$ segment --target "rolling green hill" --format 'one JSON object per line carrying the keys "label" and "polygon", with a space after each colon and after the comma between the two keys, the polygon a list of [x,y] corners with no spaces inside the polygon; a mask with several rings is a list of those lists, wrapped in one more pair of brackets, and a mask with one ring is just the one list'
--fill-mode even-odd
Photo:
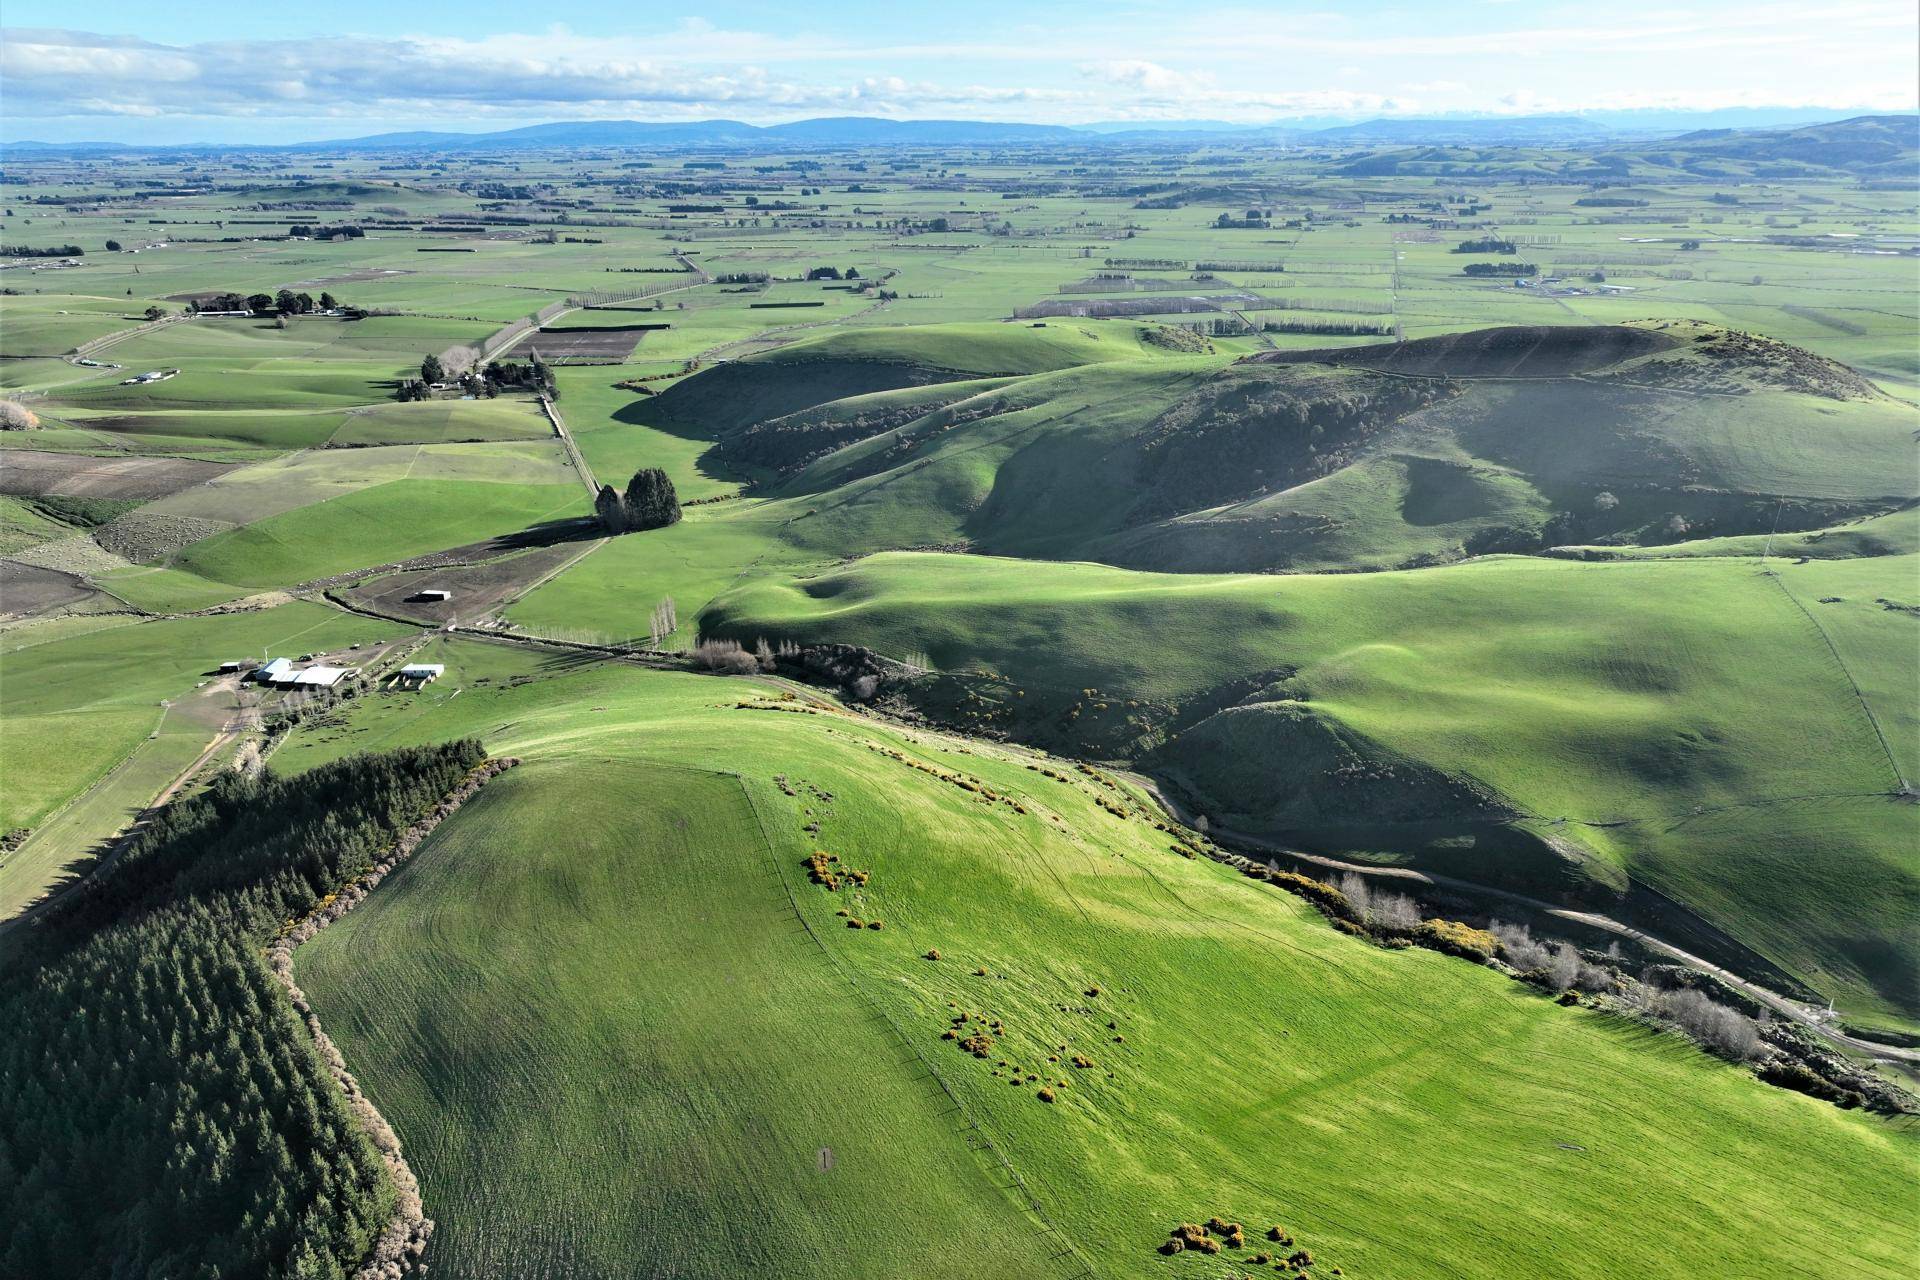
{"label": "rolling green hill", "polygon": [[700,621],[710,634],[866,645],[892,656],[919,654],[943,673],[907,685],[904,696],[958,722],[1074,750],[1143,761],[1173,781],[1218,823],[1334,851],[1416,861],[1433,870],[1553,895],[1613,900],[1632,879],[1682,902],[1789,973],[1864,1014],[1920,1020],[1920,992],[1912,981],[1920,896],[1913,807],[1892,797],[1914,778],[1920,755],[1894,672],[1912,676],[1913,615],[1878,602],[1912,600],[1912,557],[1761,566],[1754,560],[1698,558],[1599,563],[1503,556],[1437,570],[1357,575],[1154,576],[1094,565],[894,553],[804,580],[748,585],[720,597]]}
{"label": "rolling green hill", "polygon": [[[788,537],[811,552],[836,553],[960,543],[993,554],[1080,560],[1175,572],[1390,568],[1571,543],[1638,545],[1818,528],[1889,511],[1920,495],[1911,406],[1884,396],[1843,367],[1786,346],[1706,325],[1664,325],[1495,329],[1400,344],[1229,360],[1195,355],[1099,362],[991,382],[956,380],[876,339],[865,347],[888,355],[865,362],[760,358],[697,375],[661,397],[652,410],[676,407],[722,441],[713,455],[770,478],[763,491],[794,507]],[[786,351],[859,347],[841,340]],[[1029,330],[1002,328],[1003,347]]]}
{"label": "rolling green hill", "polygon": [[979,378],[1040,373],[1096,363],[1152,358],[1169,352],[1146,338],[1155,326],[1099,320],[1055,321],[1027,324],[951,324],[837,331],[720,365],[675,385],[645,406],[648,421],[686,425],[720,438],[750,426],[848,397]]}
{"label": "rolling green hill", "polygon": [[[490,784],[365,904],[298,954],[299,979],[372,1096],[402,1133],[433,1218],[435,1274],[458,1277],[566,1274],[1027,1276],[1217,1274],[1250,1267],[1272,1222],[1345,1278],[1523,1274],[1583,1277],[1765,1274],[1786,1243],[1849,1275],[1893,1277],[1905,1266],[1910,1138],[1878,1121],[1763,1086],[1682,1042],[1588,1010],[1565,1009],[1494,972],[1427,951],[1393,952],[1335,934],[1303,904],[1208,861],[1180,858],[1126,795],[1027,755],[865,721],[737,683],[600,666],[569,671],[486,645],[437,643],[461,687],[358,701],[324,725],[298,730],[275,764],[296,770],[357,748],[476,733],[527,763]],[[1248,1246],[1215,1259],[1156,1255],[1172,1224],[1215,1215],[1248,1223]],[[802,862],[817,849],[864,873],[833,890],[810,882]],[[981,1060],[942,1034],[962,1012],[994,1042]]]}

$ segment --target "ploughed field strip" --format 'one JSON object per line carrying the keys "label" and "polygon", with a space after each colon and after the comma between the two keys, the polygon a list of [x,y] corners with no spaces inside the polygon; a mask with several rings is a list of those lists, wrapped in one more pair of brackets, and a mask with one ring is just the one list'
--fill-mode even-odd
{"label": "ploughed field strip", "polygon": [[561,325],[545,327],[529,334],[509,347],[502,358],[524,360],[536,353],[543,359],[556,364],[594,364],[617,365],[626,362],[649,332],[668,327],[663,321],[659,324],[636,324],[598,327]]}
{"label": "ploughed field strip", "polygon": [[101,458],[84,454],[50,453],[27,449],[7,449],[0,469],[0,492],[22,495],[47,495],[111,499],[153,500],[177,493],[216,478],[232,470],[231,466],[195,460],[146,457]]}

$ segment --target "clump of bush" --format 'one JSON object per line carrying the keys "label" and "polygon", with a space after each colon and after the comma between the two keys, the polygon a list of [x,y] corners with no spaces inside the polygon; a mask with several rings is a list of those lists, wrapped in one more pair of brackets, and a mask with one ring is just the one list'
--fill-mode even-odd
{"label": "clump of bush", "polygon": [[23,404],[10,399],[0,399],[0,430],[13,431],[35,430],[39,428],[40,421],[37,415]]}
{"label": "clump of bush", "polygon": [[1864,1105],[1867,1099],[1859,1093],[1834,1084],[1800,1062],[1782,1061],[1766,1064],[1757,1073],[1760,1079],[1776,1086],[1791,1089],[1831,1103],[1844,1109],[1855,1109]]}
{"label": "clump of bush", "polygon": [[821,851],[816,851],[801,863],[807,869],[810,882],[834,890],[838,889],[839,881],[832,864],[838,862],[837,855],[831,855]]}
{"label": "clump of bush", "polygon": [[1614,985],[1614,974],[1604,965],[1589,963],[1572,943],[1562,942],[1551,945],[1532,937],[1527,927],[1493,920],[1488,931],[1498,940],[1497,954],[1526,980],[1561,994],[1576,989],[1589,992],[1606,991]]}
{"label": "clump of bush", "polygon": [[760,663],[753,653],[749,652],[736,641],[723,639],[706,639],[699,642],[692,651],[692,661],[701,669],[718,674],[740,675],[757,673],[760,669]]}
{"label": "clump of bush", "polygon": [[1051,1103],[1055,1101],[1057,1095],[1051,1087],[1043,1086],[1036,1093],[1036,1098],[1042,1102]]}
{"label": "clump of bush", "polygon": [[1711,1052],[1737,1062],[1753,1058],[1760,1047],[1759,1033],[1754,1021],[1738,1011],[1716,1002],[1697,990],[1683,989],[1664,993],[1657,1004],[1657,1014],[1686,1033]]}
{"label": "clump of bush", "polygon": [[1450,954],[1484,963],[1492,958],[1498,946],[1497,940],[1491,932],[1459,922],[1436,917],[1423,922],[1414,933],[1415,941],[1421,945]]}
{"label": "clump of bush", "polygon": [[1221,1249],[1220,1243],[1210,1237],[1209,1228],[1190,1223],[1181,1223],[1172,1230],[1169,1241],[1161,1246],[1161,1252],[1170,1255],[1189,1250],[1207,1254],[1218,1254]]}
{"label": "clump of bush", "polygon": [[1271,870],[1266,877],[1269,882],[1310,901],[1330,918],[1346,921],[1351,924],[1362,924],[1360,916],[1343,892],[1331,885],[1296,872],[1284,870]]}
{"label": "clump of bush", "polygon": [[1418,904],[1408,895],[1375,890],[1360,874],[1349,872],[1342,876],[1337,887],[1353,908],[1359,920],[1374,930],[1389,933],[1403,933],[1416,929],[1422,920]]}

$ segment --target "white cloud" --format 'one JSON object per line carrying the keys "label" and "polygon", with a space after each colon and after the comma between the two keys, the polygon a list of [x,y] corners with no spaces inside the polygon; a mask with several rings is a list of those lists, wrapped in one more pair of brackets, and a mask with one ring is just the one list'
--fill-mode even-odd
{"label": "white cloud", "polygon": [[1916,21],[1910,0],[1842,0],[1810,22],[1800,4],[1657,7],[1619,0],[1608,24],[1526,24],[1521,12],[1500,8],[1476,24],[1433,20],[1411,9],[1393,22],[1275,8],[1213,10],[1206,24],[1173,24],[1126,11],[1098,24],[966,30],[951,44],[864,38],[861,32],[770,34],[722,28],[696,17],[618,36],[584,35],[561,25],[526,33],[220,40],[178,45],[125,36],[30,28],[0,32],[0,66],[9,117],[159,117],[413,121],[426,124],[577,118],[689,119],[722,115],[758,121],[837,113],[1047,120],[1216,118],[1259,122],[1280,115],[1749,106],[1912,108],[1920,87],[1911,59]]}
{"label": "white cloud", "polygon": [[1114,59],[1082,64],[1082,74],[1124,88],[1156,96],[1202,91],[1211,78],[1193,76],[1171,70],[1154,62],[1140,59]]}

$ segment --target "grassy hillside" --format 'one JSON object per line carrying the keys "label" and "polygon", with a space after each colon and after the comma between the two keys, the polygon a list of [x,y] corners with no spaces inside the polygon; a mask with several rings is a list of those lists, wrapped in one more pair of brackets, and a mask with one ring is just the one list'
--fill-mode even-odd
{"label": "grassy hillside", "polygon": [[[1920,873],[1912,857],[1915,809],[1888,797],[1912,776],[1900,677],[1913,681],[1913,617],[1874,602],[1883,593],[1911,594],[1912,558],[1785,564],[1773,578],[1751,561],[1698,559],[1601,564],[1502,557],[1439,570],[1361,576],[1150,576],[1110,568],[931,555],[883,555],[816,578],[744,586],[720,598],[701,619],[707,632],[863,644],[893,655],[923,654],[939,670],[975,673],[957,697],[944,677],[921,682],[940,714],[1063,747],[1146,760],[1181,785],[1216,821],[1337,850],[1418,859],[1436,870],[1556,893],[1617,892],[1630,876],[1673,894],[1784,968],[1863,1011],[1920,1018],[1920,993],[1911,982]],[[1827,829],[1811,816],[1813,803],[1847,805],[1848,819]],[[1826,606],[1826,576],[1843,565],[1850,599]],[[1831,617],[1849,644],[1836,652],[1814,620]]]}
{"label": "grassy hillside", "polygon": [[643,408],[646,421],[684,424],[721,437],[755,424],[849,397],[975,378],[1032,374],[1103,362],[1144,359],[1171,353],[1145,339],[1153,327],[1132,322],[1056,321],[1026,323],[921,325],[909,327],[837,331],[723,364],[676,384]]}
{"label": "grassy hillside", "polygon": [[[1490,971],[1429,952],[1390,952],[1336,934],[1296,901],[1209,862],[1179,858],[1148,822],[1109,813],[1114,793],[1071,771],[1050,779],[1028,757],[807,708],[740,682],[559,665],[481,644],[437,641],[450,677],[417,697],[371,697],[294,736],[275,765],[296,770],[352,750],[475,732],[529,762],[486,789],[362,907],[299,953],[299,978],[367,1088],[401,1133],[436,1221],[435,1273],[454,1277],[545,1274],[816,1275],[1212,1275],[1268,1246],[1252,1237],[1276,1222],[1342,1276],[1760,1274],[1777,1265],[1782,1240],[1851,1275],[1898,1276],[1911,1234],[1911,1140],[1873,1120],[1766,1087],[1680,1042],[1587,1010],[1561,1008]],[[1171,1224],[1216,1214],[1249,1223],[1250,1248],[1215,1260],[1155,1255]],[[941,1035],[961,1011],[998,1027],[992,1053],[977,1060]],[[801,861],[821,849],[868,876],[834,891],[809,882]]]}
{"label": "grassy hillside", "polygon": [[[720,436],[713,460],[766,480],[764,492],[796,500],[791,540],[824,553],[963,543],[992,554],[1087,560],[1172,572],[1391,568],[1572,543],[1663,545],[1704,538],[1809,530],[1890,510],[1920,495],[1910,406],[1883,396],[1832,361],[1711,326],[1492,329],[1381,348],[1276,353],[1231,365],[1218,355],[1108,361],[992,382],[936,380],[931,366],[902,359],[899,336],[839,335],[712,370],[681,383],[642,412],[679,414],[689,430]],[[1002,328],[998,352],[1027,330]],[[847,364],[849,350],[875,357]]]}

